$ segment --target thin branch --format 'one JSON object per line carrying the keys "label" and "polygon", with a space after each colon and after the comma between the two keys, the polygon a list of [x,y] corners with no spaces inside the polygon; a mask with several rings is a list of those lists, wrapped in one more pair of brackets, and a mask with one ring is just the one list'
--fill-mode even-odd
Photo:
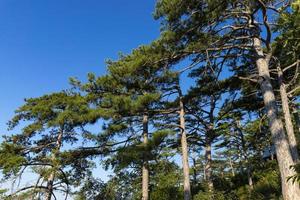
{"label": "thin branch", "polygon": [[293,94],[295,92],[300,89],[300,85],[299,85],[287,93],[288,95],[289,96]]}
{"label": "thin branch", "polygon": [[297,61],[290,65],[286,67],[281,71],[284,72],[293,67],[295,66],[299,67],[298,66],[300,62],[300,60],[297,60]]}
{"label": "thin branch", "polygon": [[258,83],[258,81],[259,80],[246,77],[243,77],[235,75],[235,77],[236,77],[241,80],[247,80],[253,82]]}

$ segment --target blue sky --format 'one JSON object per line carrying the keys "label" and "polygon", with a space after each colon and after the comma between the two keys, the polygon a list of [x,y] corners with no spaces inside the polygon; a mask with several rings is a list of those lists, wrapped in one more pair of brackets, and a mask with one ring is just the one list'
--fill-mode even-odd
{"label": "blue sky", "polygon": [[88,72],[94,72],[99,75],[105,73],[105,58],[117,58],[118,52],[128,52],[139,45],[148,43],[159,35],[159,22],[153,20],[152,14],[154,10],[155,0],[140,1],[136,0],[125,1],[121,0],[102,1],[98,0],[28,0],[24,1],[16,0],[1,0],[0,5],[0,74],[0,87],[1,92],[0,105],[0,134],[6,133],[6,123],[12,116],[15,109],[22,104],[24,98],[34,97],[68,88],[68,78],[72,76],[84,80]]}

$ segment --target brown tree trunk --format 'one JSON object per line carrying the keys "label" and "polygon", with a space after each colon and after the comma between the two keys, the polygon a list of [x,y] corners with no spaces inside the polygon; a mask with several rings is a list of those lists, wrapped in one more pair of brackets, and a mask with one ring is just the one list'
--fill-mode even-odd
{"label": "brown tree trunk", "polygon": [[289,167],[295,164],[292,158],[288,141],[285,135],[282,122],[278,116],[277,111],[277,107],[274,92],[271,84],[270,77],[268,62],[263,52],[260,38],[255,37],[253,40],[254,44],[254,49],[257,54],[256,65],[258,69],[260,80],[259,82],[264,101],[265,107],[266,112],[269,123],[269,127],[272,137],[273,142],[276,150],[276,154],[278,162],[281,178],[283,198],[286,200],[293,200],[300,199],[300,190],[298,184],[295,184],[291,181],[287,181],[288,177],[295,175],[295,171]]}
{"label": "brown tree trunk", "polygon": [[206,142],[205,151],[205,162],[206,160],[205,167],[205,179],[208,185],[208,188],[211,193],[213,190],[212,172],[212,156],[211,145],[210,141],[208,141]]}
{"label": "brown tree trunk", "polygon": [[[148,160],[146,156],[143,161],[142,172],[142,200],[149,200],[149,171]],[[149,115],[145,114],[143,116],[143,144],[146,146],[148,143],[148,116]]]}
{"label": "brown tree trunk", "polygon": [[[52,200],[51,199],[53,192],[53,187],[55,176],[55,172],[53,172],[55,171],[51,172],[47,180],[47,189],[46,198],[44,199],[48,200]],[[57,137],[56,146],[55,150],[57,150],[52,155],[52,160],[54,161],[56,159],[57,151],[61,150],[60,149],[62,144],[62,141],[63,131],[61,130]]]}
{"label": "brown tree trunk", "polygon": [[283,80],[283,75],[282,71],[279,66],[277,69],[278,71],[278,79],[280,87],[280,94],[282,105],[282,110],[284,115],[285,125],[286,130],[288,139],[290,146],[292,156],[294,161],[297,162],[299,158],[298,150],[297,149],[297,143],[294,132],[294,128],[292,122],[292,120],[289,108],[289,104],[287,95],[285,83],[284,85]]}
{"label": "brown tree trunk", "polygon": [[189,172],[188,153],[188,149],[186,132],[185,125],[185,113],[183,100],[182,93],[178,85],[179,94],[179,98],[180,118],[180,122],[181,140],[182,158],[184,182],[184,200],[191,200],[190,177]]}

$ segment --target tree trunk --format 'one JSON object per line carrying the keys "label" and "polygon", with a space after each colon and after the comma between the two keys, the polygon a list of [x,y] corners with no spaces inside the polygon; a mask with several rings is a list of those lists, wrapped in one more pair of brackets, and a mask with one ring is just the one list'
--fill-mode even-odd
{"label": "tree trunk", "polygon": [[231,171],[233,178],[235,175],[235,173],[232,160],[230,156],[229,157],[229,163]]}
{"label": "tree trunk", "polygon": [[260,80],[259,82],[264,101],[266,111],[269,123],[269,127],[272,137],[273,142],[276,150],[276,154],[280,172],[281,178],[283,198],[286,200],[293,200],[300,199],[300,190],[298,184],[293,184],[292,181],[287,181],[288,177],[295,175],[295,171],[289,167],[295,164],[292,158],[288,141],[285,135],[282,122],[277,114],[277,107],[274,92],[270,80],[270,76],[268,64],[267,60],[264,55],[262,48],[261,41],[258,37],[253,38],[254,45],[254,49],[257,54],[256,65],[258,69]]}
{"label": "tree trunk", "polygon": [[216,106],[216,97],[213,95],[211,95],[210,98],[210,103],[209,120],[209,124],[206,131],[205,152],[205,171],[206,183],[207,181],[209,191],[212,192],[213,190],[212,171],[212,142],[215,135],[216,135],[214,129],[214,121],[215,121],[214,117],[214,113]]}
{"label": "tree trunk", "polygon": [[[47,189],[46,198],[44,199],[48,200],[52,200],[51,199],[53,192],[53,186],[55,177],[55,173],[56,172],[52,171],[49,176],[47,182]],[[57,150],[52,155],[52,160],[53,162],[56,158],[57,152],[58,151],[60,150],[62,143],[62,141],[63,131],[61,130],[57,137],[56,146],[55,150]]]}
{"label": "tree trunk", "polygon": [[280,87],[280,94],[282,105],[282,110],[284,115],[285,125],[286,130],[288,139],[290,146],[292,157],[295,162],[297,162],[299,158],[299,156],[297,148],[297,143],[294,132],[294,128],[292,122],[292,120],[289,108],[289,104],[287,95],[285,83],[284,85],[283,80],[283,75],[282,71],[279,66],[277,69],[278,71],[278,79]]}
{"label": "tree trunk", "polygon": [[248,150],[246,144],[245,138],[241,127],[240,121],[235,121],[237,122],[234,122],[235,127],[237,130],[240,137],[242,148],[242,150],[243,158],[246,164],[246,171],[248,180],[248,184],[251,191],[253,188],[253,183],[252,176],[251,165],[248,158]]}
{"label": "tree trunk", "polygon": [[[143,161],[142,172],[142,200],[149,200],[149,172],[148,159],[146,156]],[[148,143],[148,116],[149,115],[145,114],[143,116],[143,144],[146,146]]]}
{"label": "tree trunk", "polygon": [[249,166],[247,166],[247,173],[248,183],[250,190],[253,190],[253,183],[252,174],[251,170]]}
{"label": "tree trunk", "polygon": [[49,177],[48,176],[47,185],[47,190],[48,190],[46,194],[46,198],[44,199],[48,200],[51,200],[52,195],[53,191],[53,184],[54,180],[55,176],[54,178],[54,173],[51,173]]}
{"label": "tree trunk", "polygon": [[197,171],[196,166],[197,168],[196,164],[197,166],[196,158],[192,157],[193,167],[193,182],[194,188],[196,186],[197,182]]}
{"label": "tree trunk", "polygon": [[211,145],[210,141],[208,141],[206,142],[205,151],[205,162],[206,160],[205,167],[205,179],[208,185],[208,188],[211,193],[213,190],[212,172],[212,158]]}
{"label": "tree trunk", "polygon": [[185,113],[183,100],[182,93],[178,85],[179,95],[179,100],[180,106],[179,104],[180,112],[180,122],[181,140],[182,158],[183,169],[184,183],[184,200],[190,200],[191,198],[190,179],[189,172],[188,153],[188,149],[186,132],[185,125]]}

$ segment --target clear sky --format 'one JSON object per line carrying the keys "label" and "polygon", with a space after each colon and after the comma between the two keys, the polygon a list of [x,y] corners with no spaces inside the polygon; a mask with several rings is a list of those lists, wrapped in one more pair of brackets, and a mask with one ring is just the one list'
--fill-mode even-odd
{"label": "clear sky", "polygon": [[155,0],[131,0],[127,1],[123,0],[40,0],[0,0],[0,88],[1,93],[0,104],[0,134],[7,134],[6,122],[11,118],[15,109],[22,104],[24,98],[34,97],[68,88],[68,78],[72,76],[84,80],[88,72],[93,72],[99,75],[105,73],[105,59],[110,58],[116,59],[119,52],[128,52],[139,45],[148,43],[159,36],[159,22],[153,20],[152,14],[154,10]]}

